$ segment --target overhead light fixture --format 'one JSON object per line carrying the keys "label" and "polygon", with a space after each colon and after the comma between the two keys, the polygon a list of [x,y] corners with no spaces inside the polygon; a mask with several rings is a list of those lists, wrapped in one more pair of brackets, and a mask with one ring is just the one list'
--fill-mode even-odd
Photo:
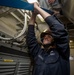
{"label": "overhead light fixture", "polygon": [[74,42],[72,41],[74,40],[70,40],[70,43]]}
{"label": "overhead light fixture", "polygon": [[74,57],[72,56],[69,57],[70,60],[74,60]]}
{"label": "overhead light fixture", "polygon": [[[45,22],[44,21],[43,17],[39,14],[37,15],[41,21],[41,22]],[[30,3],[39,2],[37,0],[26,0]]]}
{"label": "overhead light fixture", "polygon": [[45,32],[49,29],[46,29],[42,32]]}
{"label": "overhead light fixture", "polygon": [[30,3],[39,2],[37,0],[26,0]]}
{"label": "overhead light fixture", "polygon": [[39,14],[37,15],[41,21],[41,22],[45,22],[44,21],[43,17]]}

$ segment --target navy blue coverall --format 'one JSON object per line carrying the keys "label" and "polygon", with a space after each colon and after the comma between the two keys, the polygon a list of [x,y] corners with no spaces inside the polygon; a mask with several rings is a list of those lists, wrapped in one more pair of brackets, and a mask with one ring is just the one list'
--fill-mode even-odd
{"label": "navy blue coverall", "polygon": [[28,30],[27,40],[28,48],[30,52],[31,55],[33,56],[35,63],[33,71],[33,75],[70,75],[70,71],[69,56],[70,51],[69,53],[70,49],[69,48],[69,41],[68,34],[64,27],[64,26],[56,17],[52,15],[53,16],[48,16],[45,20],[46,22],[49,26],[52,32],[52,37],[53,35],[56,44],[56,48],[51,48],[48,52],[44,52],[46,51],[40,47],[42,46],[39,45],[35,36],[34,27],[34,25],[29,25]]}

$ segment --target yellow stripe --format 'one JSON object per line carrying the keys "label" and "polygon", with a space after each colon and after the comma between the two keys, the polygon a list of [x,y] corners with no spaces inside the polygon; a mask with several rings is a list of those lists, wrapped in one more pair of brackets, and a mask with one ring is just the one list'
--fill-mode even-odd
{"label": "yellow stripe", "polygon": [[13,62],[13,60],[11,59],[4,59],[4,62]]}

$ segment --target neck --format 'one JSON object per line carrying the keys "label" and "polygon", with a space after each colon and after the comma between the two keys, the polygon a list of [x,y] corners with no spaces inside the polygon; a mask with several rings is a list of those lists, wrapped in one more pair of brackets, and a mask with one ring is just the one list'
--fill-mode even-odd
{"label": "neck", "polygon": [[43,45],[42,48],[44,48],[46,52],[50,50],[52,48],[56,48],[56,46],[55,45],[47,44],[45,45]]}

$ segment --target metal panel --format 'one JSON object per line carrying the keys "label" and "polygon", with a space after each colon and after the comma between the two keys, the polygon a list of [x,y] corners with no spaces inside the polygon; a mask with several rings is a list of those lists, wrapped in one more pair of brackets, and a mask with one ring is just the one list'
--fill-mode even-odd
{"label": "metal panel", "polygon": [[22,56],[15,55],[4,53],[0,53],[0,75],[29,75],[30,59],[31,58]]}
{"label": "metal panel", "polygon": [[29,75],[29,69],[30,63],[29,62],[27,63],[19,63],[19,65],[17,75]]}
{"label": "metal panel", "polygon": [[0,62],[0,75],[14,75],[15,71],[16,63],[14,62]]}
{"label": "metal panel", "polygon": [[62,8],[65,15],[73,24],[74,22],[74,0],[61,0]]}

